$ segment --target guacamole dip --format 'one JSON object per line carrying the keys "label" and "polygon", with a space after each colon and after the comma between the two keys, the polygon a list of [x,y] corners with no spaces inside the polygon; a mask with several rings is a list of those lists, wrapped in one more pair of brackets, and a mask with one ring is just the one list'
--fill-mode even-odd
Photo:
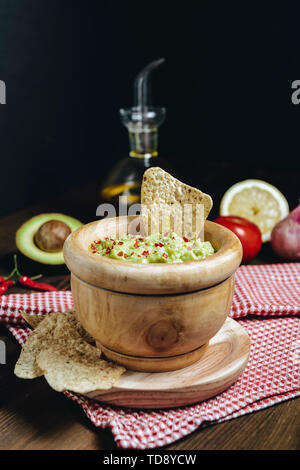
{"label": "guacamole dip", "polygon": [[128,261],[138,263],[180,263],[190,261],[199,260],[214,254],[214,250],[210,242],[201,242],[199,239],[195,240],[190,240],[185,237],[181,237],[172,232],[166,236],[158,234],[145,237],[143,236],[134,236],[128,235],[124,237],[116,239],[107,237],[103,239],[94,241],[89,247],[89,251],[94,254],[104,256],[118,260]]}

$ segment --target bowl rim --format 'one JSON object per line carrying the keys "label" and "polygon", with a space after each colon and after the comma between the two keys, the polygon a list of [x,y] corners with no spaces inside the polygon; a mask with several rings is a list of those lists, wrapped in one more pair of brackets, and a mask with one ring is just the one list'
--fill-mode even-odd
{"label": "bowl rim", "polygon": [[[106,223],[111,227],[117,223],[124,227],[140,216],[121,216],[123,217],[107,218],[86,224],[70,234],[64,243],[63,252],[66,265],[78,278],[90,284],[107,289],[123,293],[166,294],[189,292],[201,290],[219,283],[231,276],[240,264],[242,257],[242,246],[237,236],[227,228],[206,219],[204,228],[205,239],[210,238],[216,244],[220,244],[217,252],[207,258],[179,263],[150,263],[146,264],[115,260],[107,257],[97,257],[88,251],[88,244],[83,246],[82,240],[84,233],[95,230],[100,226],[102,230]],[[90,237],[90,243],[97,238]]]}

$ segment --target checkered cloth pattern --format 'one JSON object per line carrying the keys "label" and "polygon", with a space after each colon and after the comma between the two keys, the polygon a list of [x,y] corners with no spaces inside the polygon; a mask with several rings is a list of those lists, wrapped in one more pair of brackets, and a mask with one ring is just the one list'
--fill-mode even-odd
{"label": "checkered cloth pattern", "polygon": [[[136,410],[108,406],[74,393],[65,392],[66,396],[79,404],[95,426],[102,428],[110,428],[119,448],[149,449],[167,445],[202,427],[221,422],[265,408],[300,395],[300,263],[284,263],[280,264],[253,266],[242,266],[237,270],[235,294],[230,314],[246,329],[251,339],[251,350],[248,364],[242,375],[230,388],[213,398],[191,406],[156,411]],[[68,291],[27,294],[14,294],[0,297],[0,322],[4,323],[22,346],[25,342],[30,330],[19,313],[21,309],[32,314],[46,314],[56,311],[64,311],[72,307],[72,294]]]}

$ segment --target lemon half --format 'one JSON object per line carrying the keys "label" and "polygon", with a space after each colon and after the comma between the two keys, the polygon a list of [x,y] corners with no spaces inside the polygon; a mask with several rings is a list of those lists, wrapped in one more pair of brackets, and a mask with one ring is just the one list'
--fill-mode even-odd
{"label": "lemon half", "polygon": [[289,214],[289,205],[284,195],[274,186],[264,181],[256,179],[248,179],[237,183],[230,187],[225,193],[221,201],[220,208],[220,216],[234,215],[239,216],[251,221],[257,225],[261,231],[262,235],[262,241],[266,242],[270,240],[272,230],[277,223]]}

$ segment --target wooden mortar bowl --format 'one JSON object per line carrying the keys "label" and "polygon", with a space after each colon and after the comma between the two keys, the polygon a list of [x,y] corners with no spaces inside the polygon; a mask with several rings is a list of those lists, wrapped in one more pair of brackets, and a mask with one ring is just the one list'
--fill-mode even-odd
{"label": "wooden mortar bowl", "polygon": [[203,260],[171,264],[141,264],[115,260],[90,253],[87,248],[93,241],[105,237],[119,237],[133,232],[141,220],[138,216],[125,216],[93,222],[81,227],[69,235],[64,245],[64,259],[71,272],[71,283],[74,305],[78,319],[85,329],[95,338],[97,346],[102,349],[106,357],[119,363],[130,369],[155,372],[174,370],[190,365],[201,357],[205,345],[221,328],[230,310],[234,289],[234,273],[241,261],[242,249],[239,239],[230,231],[224,227],[209,221],[205,222],[204,238],[211,242],[217,253]]}

